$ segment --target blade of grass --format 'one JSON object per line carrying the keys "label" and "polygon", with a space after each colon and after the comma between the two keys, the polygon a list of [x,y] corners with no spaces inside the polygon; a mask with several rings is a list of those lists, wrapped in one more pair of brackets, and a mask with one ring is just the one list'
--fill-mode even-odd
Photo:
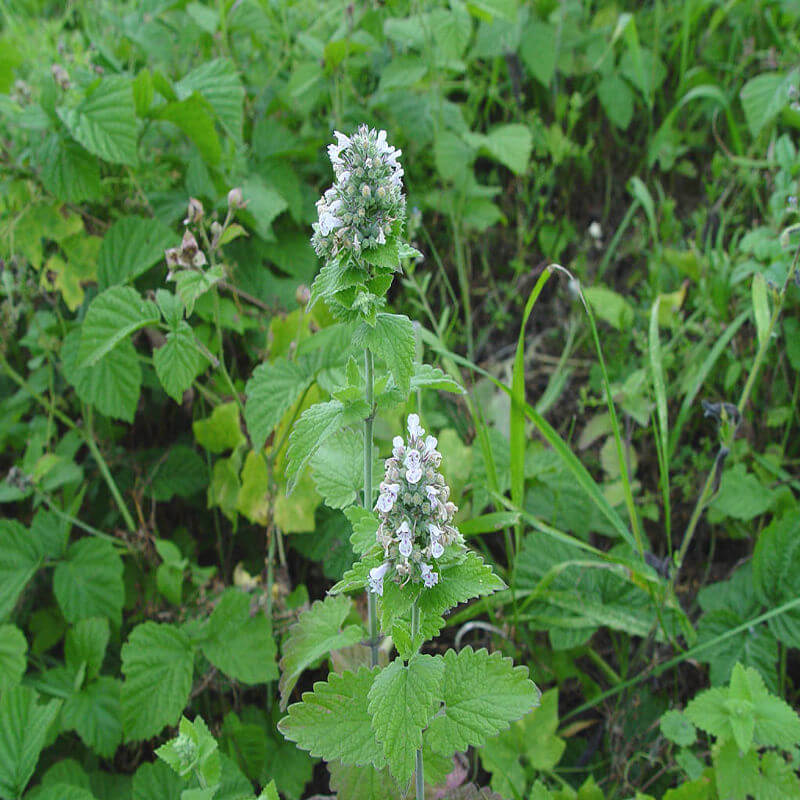
{"label": "blade of grass", "polygon": [[649,351],[651,374],[656,402],[656,415],[654,421],[656,437],[656,446],[665,518],[665,530],[668,547],[671,557],[671,518],[669,468],[669,463],[666,457],[668,446],[668,415],[661,346],[660,342],[658,317],[661,297],[657,297],[651,309],[649,331]]}

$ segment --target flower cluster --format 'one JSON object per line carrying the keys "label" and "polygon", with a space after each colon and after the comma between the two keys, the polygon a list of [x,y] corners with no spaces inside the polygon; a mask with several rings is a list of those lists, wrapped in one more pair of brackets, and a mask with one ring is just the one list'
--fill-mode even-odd
{"label": "flower cluster", "polygon": [[369,591],[382,595],[384,579],[390,574],[399,582],[421,583],[427,588],[435,587],[440,577],[435,564],[444,555],[446,546],[464,541],[452,523],[457,508],[449,499],[450,490],[438,469],[442,456],[437,450],[437,439],[431,435],[424,438],[425,433],[415,413],[408,416],[408,440],[406,444],[400,436],[394,438],[392,456],[385,463],[385,476],[375,508],[381,520],[375,537],[383,547],[385,560],[382,565],[371,570],[369,577]]}
{"label": "flower cluster", "polygon": [[359,255],[363,249],[385,244],[388,238],[397,234],[405,221],[405,197],[402,191],[403,170],[398,161],[401,152],[388,144],[385,130],[377,132],[362,124],[354,135],[349,137],[337,131],[333,132],[338,142],[328,147],[328,153],[335,172],[335,183],[317,203],[318,221],[313,226],[312,244],[317,254],[327,261],[348,253]]}

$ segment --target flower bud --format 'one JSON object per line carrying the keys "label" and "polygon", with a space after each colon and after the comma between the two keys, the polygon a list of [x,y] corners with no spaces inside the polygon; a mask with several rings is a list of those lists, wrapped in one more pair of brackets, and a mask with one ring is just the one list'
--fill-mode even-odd
{"label": "flower bud", "polygon": [[242,188],[237,187],[229,190],[227,197],[227,201],[229,209],[236,209],[243,208],[245,204],[243,198]]}
{"label": "flower bud", "polygon": [[295,296],[298,305],[305,307],[310,300],[311,295],[310,290],[308,286],[304,284],[300,284],[297,288]]}
{"label": "flower bud", "polygon": [[204,214],[204,209],[202,204],[197,198],[190,198],[188,205],[186,218],[183,220],[183,224],[186,225],[193,224],[202,221]]}

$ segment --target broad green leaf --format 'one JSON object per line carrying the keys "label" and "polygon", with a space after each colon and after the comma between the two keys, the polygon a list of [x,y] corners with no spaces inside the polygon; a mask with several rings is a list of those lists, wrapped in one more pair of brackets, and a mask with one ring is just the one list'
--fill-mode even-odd
{"label": "broad green leaf", "polygon": [[446,181],[454,182],[458,184],[465,180],[471,169],[471,164],[474,160],[475,150],[460,136],[450,131],[441,130],[437,135],[434,141],[433,155],[436,168],[440,176]]}
{"label": "broad green leaf", "polygon": [[634,320],[634,309],[623,296],[603,286],[592,286],[583,289],[583,293],[597,316],[619,331],[629,330]]}
{"label": "broad green leaf", "polygon": [[401,392],[408,392],[414,369],[414,360],[416,345],[413,325],[407,316],[381,313],[377,315],[374,327],[364,322],[357,328],[353,337],[354,346],[361,348],[369,347],[375,355],[384,360]]}
{"label": "broad green leaf", "polygon": [[674,710],[669,710],[661,717],[660,724],[660,728],[663,735],[668,739],[678,745],[687,747],[692,745],[696,741],[697,735],[694,726],[680,711]]}
{"label": "broad green leaf", "polygon": [[194,653],[188,636],[174,625],[146,622],[135,627],[122,648],[122,671],[125,676],[121,694],[125,741],[130,742],[158,735],[166,725],[174,725],[187,704],[192,684]]}
{"label": "broad green leaf", "polygon": [[351,568],[345,572],[341,580],[334,585],[328,592],[333,595],[364,589],[366,587],[369,573],[371,569],[381,564],[383,560],[383,555],[382,550],[373,546],[371,550],[362,555],[361,560],[355,562]]}
{"label": "broad green leaf", "polygon": [[104,235],[98,256],[97,271],[98,284],[101,290],[133,280],[158,262],[164,260],[164,251],[175,242],[175,235],[169,228],[157,219],[134,216],[126,216],[116,221]]}
{"label": "broad green leaf", "polygon": [[137,163],[137,136],[138,132],[131,81],[123,76],[109,76],[101,79],[89,87],[84,98],[74,107],[58,107],[57,113],[75,140],[91,153],[110,162],[133,166]]}
{"label": "broad green leaf", "polygon": [[350,537],[350,544],[356,554],[362,555],[372,548],[376,542],[376,534],[379,522],[377,516],[374,512],[359,506],[352,506],[344,511],[354,531]]}
{"label": "broad green leaf", "polygon": [[363,464],[364,454],[363,436],[350,429],[336,433],[325,441],[311,458],[310,463],[311,470],[316,489],[330,508],[344,509],[355,501],[363,487],[364,475],[364,468]]}
{"label": "broad green leaf", "polygon": [[749,79],[740,92],[740,97],[746,120],[751,133],[755,137],[771,122],[789,102],[789,88],[795,79],[797,74],[796,70],[787,75],[776,72],[764,73]]}
{"label": "broad green leaf", "polygon": [[209,477],[206,463],[196,450],[184,445],[174,445],[168,452],[165,460],[159,460],[152,475],[149,491],[155,500],[164,502],[171,500],[175,495],[186,498],[191,497],[199,492],[207,485]]}
{"label": "broad green leaf", "polygon": [[223,594],[212,614],[207,625],[201,647],[208,660],[229,677],[246,684],[258,684],[277,679],[276,648],[272,633],[271,621],[259,606],[251,616],[250,597],[239,589],[231,588]]}
{"label": "broad green leaf", "polygon": [[9,624],[1,624],[0,629],[0,693],[6,691],[19,684],[26,670],[28,645],[24,634],[16,626]]}
{"label": "broad green leaf", "polygon": [[422,746],[422,732],[430,723],[440,704],[441,690],[445,669],[443,659],[417,653],[406,666],[401,659],[397,659],[377,675],[369,691],[369,713],[375,737],[381,746],[391,772],[402,785],[413,776],[416,751]]}
{"label": "broad green leaf", "polygon": [[378,749],[371,726],[372,712],[368,710],[368,694],[378,672],[377,668],[370,670],[363,666],[357,673],[347,671],[340,675],[330,674],[327,682],[315,682],[313,692],[304,692],[302,702],[289,705],[288,713],[278,724],[278,730],[287,738],[312,755],[321,757],[330,762],[338,760],[351,765],[373,765],[381,769],[385,763]]}
{"label": "broad green leaf", "polygon": [[165,800],[165,798],[178,798],[185,783],[164,761],[157,761],[153,763],[143,763],[137,770],[133,778],[132,790],[133,794],[133,800]]}
{"label": "broad green leaf", "polygon": [[122,741],[123,729],[122,725],[121,688],[118,680],[105,676],[101,676],[83,688],[71,694],[65,703],[62,712],[63,728],[75,730],[86,746],[104,758],[111,758]]}
{"label": "broad green leaf", "polygon": [[138,404],[142,381],[141,367],[135,349],[130,341],[122,341],[91,366],[80,366],[78,360],[81,341],[81,328],[74,328],[63,340],[61,348],[62,369],[65,379],[74,387],[79,398],[106,416],[132,423]]}
{"label": "broad green leaf", "polygon": [[196,441],[212,453],[219,453],[229,450],[234,450],[246,440],[241,430],[238,405],[232,401],[215,407],[210,416],[201,420],[196,420],[193,424],[193,431]]}
{"label": "broad green leaf", "polygon": [[47,190],[64,202],[79,203],[85,201],[98,199],[101,193],[100,171],[98,160],[75,142],[53,133],[48,138],[39,152],[42,182]]}
{"label": "broad green leaf", "polygon": [[732,739],[713,752],[713,759],[715,780],[719,797],[734,798],[741,800],[751,797],[760,797],[760,790],[759,757],[755,750],[742,752]]}
{"label": "broad green leaf", "polygon": [[628,83],[614,71],[603,77],[597,87],[598,98],[609,120],[619,129],[626,130],[629,126],[633,117],[634,107],[634,94]]}
{"label": "broad green leaf", "polygon": [[130,287],[117,286],[108,289],[95,297],[89,307],[81,329],[81,339],[77,362],[78,366],[92,366],[134,332],[148,325],[156,325],[160,319],[160,314],[155,304],[142,298],[136,290]]}
{"label": "broad green leaf", "polygon": [[85,538],[75,542],[69,547],[65,559],[57,564],[53,578],[53,589],[64,617],[71,622],[91,617],[109,616],[116,626],[120,624],[122,607],[124,601],[123,570],[122,560],[110,542],[95,538]]}
{"label": "broad green leaf", "polygon": [[792,765],[786,761],[780,753],[773,751],[767,751],[762,755],[761,765],[760,796],[772,798],[776,800],[792,800],[800,795],[800,779]]}
{"label": "broad green leaf", "polygon": [[301,614],[283,642],[282,649],[283,656],[280,663],[281,675],[279,683],[279,689],[281,697],[281,708],[285,709],[290,695],[301,673],[323,657],[334,651],[358,643],[366,634],[360,625],[344,625],[345,621],[353,609],[353,602],[344,595],[326,597],[323,601],[317,601],[308,609]]}
{"label": "broad green leaf", "polygon": [[230,59],[221,58],[201,64],[176,83],[175,89],[179,97],[185,97],[196,91],[207,100],[224,129],[239,142],[242,137],[243,107],[245,92],[235,65]]}
{"label": "broad green leaf", "polygon": [[24,790],[33,774],[41,752],[47,740],[48,732],[58,713],[61,704],[61,700],[53,700],[43,705],[38,704],[38,694],[26,686],[17,686],[0,692],[0,797],[14,800],[22,796]]}
{"label": "broad green leaf", "polygon": [[388,270],[397,270],[400,258],[399,253],[399,248],[397,239],[389,239],[385,244],[363,249],[361,254],[364,261],[375,266]]}
{"label": "broad green leaf", "polygon": [[557,30],[553,25],[537,20],[532,20],[523,30],[520,40],[519,52],[520,56],[530,72],[545,88],[549,86],[555,72],[556,62],[556,47],[558,39]]}
{"label": "broad green leaf", "polygon": [[758,343],[760,347],[763,346],[765,340],[768,335],[770,316],[770,312],[766,280],[762,272],[758,272],[753,276],[752,289],[752,300],[756,325]]}
{"label": "broad green leaf", "polygon": [[524,174],[527,169],[533,145],[533,138],[529,127],[523,124],[513,123],[494,127],[485,137],[485,148],[493,158],[507,167],[517,175]]}
{"label": "broad green leaf", "polygon": [[303,468],[321,445],[338,431],[362,418],[358,408],[350,409],[337,399],[322,403],[318,403],[306,409],[296,422],[290,435],[287,456],[286,476],[290,491],[293,489]]}
{"label": "broad green leaf", "polygon": [[212,735],[202,717],[198,715],[192,722],[185,717],[181,718],[179,726],[179,736],[167,742],[156,750],[156,755],[168,764],[180,777],[186,777],[197,770],[206,784],[213,786],[219,783],[221,776],[221,764],[217,742]]}
{"label": "broad green leaf", "polygon": [[13,609],[20,594],[37,570],[41,562],[41,555],[35,541],[30,536],[28,532],[18,521],[0,519],[0,620],[6,619]]}
{"label": "broad green leaf", "polygon": [[185,269],[175,272],[173,277],[176,283],[176,290],[185,305],[187,316],[192,316],[196,301],[214,286],[218,282],[224,278],[224,269],[222,265],[217,265],[204,271],[191,269]]}
{"label": "broad green leaf", "polygon": [[268,525],[272,509],[270,490],[269,472],[263,455],[259,452],[252,450],[247,453],[241,475],[241,481],[236,500],[236,510],[245,516],[252,522],[261,525]]}
{"label": "broad green leaf", "polygon": [[191,327],[186,321],[181,321],[176,329],[167,333],[166,343],[154,351],[153,358],[156,373],[167,394],[177,403],[181,403],[185,392],[206,364],[206,358],[198,349]]}
{"label": "broad green leaf", "polygon": [[184,99],[168,103],[151,112],[154,118],[170,122],[180,129],[195,145],[205,161],[210,164],[217,164],[220,160],[222,153],[220,142],[214,125],[213,110],[209,102],[198,93],[193,93]]}
{"label": "broad green leaf", "polygon": [[445,756],[484,744],[486,740],[508,727],[511,722],[522,717],[539,704],[540,692],[529,678],[527,667],[514,665],[511,659],[502,657],[499,652],[490,654],[484,649],[475,652],[469,646],[460,651],[448,650],[444,657],[445,668],[442,698],[445,710],[432,720],[426,734],[428,743],[433,750]]}
{"label": "broad green leaf", "polygon": [[89,789],[78,786],[65,783],[56,782],[49,783],[36,793],[35,800],[97,800]]}
{"label": "broad green leaf", "polygon": [[371,765],[361,766],[345,765],[334,760],[327,765],[330,775],[330,788],[336,792],[337,800],[402,800],[402,796],[396,782],[387,769],[377,769]]}
{"label": "broad green leaf", "polygon": [[457,381],[444,373],[438,368],[424,363],[415,365],[414,372],[410,380],[410,388],[412,392],[417,390],[426,388],[439,390],[459,394],[464,394],[465,390]]}
{"label": "broad green leaf", "polygon": [[272,230],[272,221],[279,215],[288,208],[288,203],[274,186],[269,185],[261,176],[254,174],[247,178],[241,185],[244,200],[247,204],[246,208],[239,210],[239,217],[245,221],[264,241],[275,241],[275,236]]}
{"label": "broad green leaf", "polygon": [[282,357],[273,362],[261,364],[254,370],[245,390],[247,400],[245,408],[246,426],[255,450],[260,450],[275,427],[286,413],[298,400],[311,383],[312,377],[305,369],[296,362],[290,362]]}
{"label": "broad green leaf", "polygon": [[76,674],[83,666],[85,669],[85,679],[90,682],[99,674],[104,658],[110,635],[108,619],[104,617],[95,617],[80,620],[67,632],[65,643],[65,663]]}

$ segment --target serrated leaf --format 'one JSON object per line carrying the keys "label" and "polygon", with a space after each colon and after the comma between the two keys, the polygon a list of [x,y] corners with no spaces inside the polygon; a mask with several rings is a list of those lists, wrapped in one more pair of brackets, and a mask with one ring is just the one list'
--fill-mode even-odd
{"label": "serrated leaf", "polygon": [[26,686],[17,686],[0,693],[0,798],[20,798],[34,772],[41,752],[46,742],[49,730],[59,711],[61,701],[53,700],[43,706],[38,703],[38,694]]}
{"label": "serrated leaf", "polygon": [[125,676],[121,694],[125,741],[130,742],[158,735],[166,725],[175,725],[188,701],[192,683],[194,653],[188,636],[174,625],[146,622],[135,627],[121,651],[122,671]]}
{"label": "serrated leaf", "polygon": [[216,265],[204,271],[189,269],[184,269],[174,273],[173,278],[176,284],[176,290],[185,305],[187,316],[191,316],[197,300],[214,286],[218,282],[224,278],[224,269],[222,265]]}
{"label": "serrated leaf", "polygon": [[337,800],[401,800],[402,796],[395,781],[387,769],[379,770],[370,765],[364,766],[345,765],[338,762],[332,762],[327,765],[330,775],[330,787],[336,794]]}
{"label": "serrated leaf", "polygon": [[210,416],[201,420],[196,420],[193,424],[193,431],[196,441],[212,453],[219,453],[229,450],[234,450],[246,440],[241,430],[238,405],[232,401],[215,407]]}
{"label": "serrated leaf", "polygon": [[203,489],[208,483],[209,477],[206,463],[197,451],[190,447],[183,445],[175,445],[168,452],[165,460],[159,462],[153,474],[149,488],[149,493],[157,501],[170,501],[175,495],[186,498],[191,497]]}
{"label": "serrated leaf", "polygon": [[101,194],[100,170],[98,160],[75,142],[53,132],[42,147],[39,154],[42,182],[47,190],[64,202],[78,203],[89,200],[96,200]]}
{"label": "serrated leaf", "polygon": [[794,70],[787,75],[783,73],[773,72],[764,73],[749,79],[740,92],[740,97],[748,127],[754,137],[758,135],[766,125],[773,121],[780,112],[790,101],[789,89],[797,75],[798,71]]}
{"label": "serrated leaf", "polygon": [[82,689],[73,693],[65,702],[62,713],[62,719],[65,729],[74,729],[86,746],[105,758],[111,758],[122,741],[123,728],[119,681],[106,676],[102,676]]}
{"label": "serrated leaf", "polygon": [[247,205],[238,212],[240,218],[246,222],[264,241],[275,241],[275,236],[271,224],[273,220],[288,208],[288,204],[276,188],[267,184],[260,175],[251,175],[241,184],[243,198]]}
{"label": "serrated leaf", "polygon": [[181,403],[185,392],[206,364],[206,358],[198,349],[191,327],[186,321],[180,321],[177,328],[167,334],[165,344],[155,350],[153,354],[154,366],[158,377],[167,394],[177,403]]}
{"label": "serrated leaf", "polygon": [[317,601],[308,609],[301,614],[283,642],[282,649],[283,656],[280,663],[281,676],[279,683],[281,709],[285,709],[290,695],[302,672],[324,656],[334,651],[358,643],[366,634],[360,625],[344,625],[344,621],[353,609],[353,603],[347,596],[327,596],[323,601]]}
{"label": "serrated leaf", "polygon": [[361,255],[362,259],[368,263],[381,268],[396,270],[399,266],[399,248],[397,239],[390,239],[385,244],[363,249]]}
{"label": "serrated leaf", "polygon": [[221,145],[214,125],[213,110],[209,102],[198,93],[194,93],[183,99],[168,103],[151,112],[154,118],[170,122],[178,128],[194,143],[204,160],[208,163],[213,165],[219,163],[222,153]]}
{"label": "serrated leaf", "polygon": [[207,784],[214,786],[219,783],[221,776],[221,765],[217,742],[212,735],[202,717],[198,715],[193,722],[182,716],[179,725],[179,736],[185,741],[191,742],[194,746],[194,758],[187,758],[187,752],[178,745],[178,736],[156,749],[156,755],[168,764],[180,777],[185,777],[197,770]]}
{"label": "serrated leaf", "polygon": [[197,92],[208,101],[216,116],[228,133],[238,141],[242,139],[243,107],[245,92],[235,65],[230,59],[221,58],[210,61],[197,67],[176,83],[175,90],[180,98]]}
{"label": "serrated leaf", "polygon": [[363,589],[366,587],[369,573],[371,569],[381,564],[383,560],[383,551],[376,548],[364,554],[360,560],[354,563],[352,567],[344,573],[342,579],[338,582],[329,590],[329,594],[334,595]]}
{"label": "serrated leaf", "polygon": [[628,83],[616,73],[612,72],[602,78],[597,88],[599,100],[609,120],[617,127],[622,130],[626,130],[632,120],[634,109],[634,94]]}
{"label": "serrated leaf", "polygon": [[104,617],[96,617],[79,620],[66,634],[64,654],[67,667],[76,673],[83,667],[85,671],[85,679],[90,682],[99,674],[104,658],[110,635],[108,619]]}
{"label": "serrated leaf", "polygon": [[696,731],[694,726],[680,711],[674,710],[669,710],[661,717],[660,724],[660,728],[663,735],[668,739],[676,744],[687,747],[692,745],[697,740]]}
{"label": "serrated leaf", "polygon": [[513,123],[494,127],[485,137],[485,149],[491,154],[493,158],[507,167],[518,176],[526,172],[532,150],[533,138],[529,127],[523,124]]}
{"label": "serrated leaf", "polygon": [[409,390],[411,378],[414,372],[414,360],[416,347],[414,329],[411,321],[407,316],[381,313],[376,318],[374,326],[364,323],[354,331],[353,342],[355,347],[364,348],[369,347],[375,355],[384,360],[388,368],[392,374],[399,389],[406,394]]}
{"label": "serrated leaf", "polygon": [[294,405],[310,384],[313,376],[297,362],[291,362],[284,358],[280,358],[273,362],[261,364],[253,372],[246,385],[245,392],[247,400],[245,408],[245,419],[254,449],[259,450],[263,447],[267,439],[286,412]]}
{"label": "serrated leaf", "polygon": [[19,684],[26,670],[27,660],[27,641],[24,634],[15,625],[3,624],[0,628],[0,693],[6,691]]}
{"label": "serrated leaf", "polygon": [[505,582],[495,574],[490,566],[484,563],[482,557],[472,550],[467,550],[463,560],[455,564],[443,567],[439,583],[422,593],[419,600],[419,609],[427,616],[439,616],[449,609],[472,598],[489,595],[497,591],[507,588]]}
{"label": "serrated leaf", "polygon": [[123,568],[122,560],[110,542],[94,538],[85,538],[75,542],[69,547],[65,559],[57,564],[53,578],[53,590],[65,619],[72,622],[91,617],[109,616],[116,625],[120,625],[122,606],[124,601]]}
{"label": "serrated leaf", "polygon": [[138,405],[142,381],[141,367],[135,349],[130,341],[122,341],[91,366],[79,366],[78,355],[81,343],[81,328],[74,328],[63,340],[61,348],[62,372],[68,383],[73,386],[80,399],[108,417],[132,422]]}
{"label": "serrated leaf", "polygon": [[185,782],[163,761],[157,761],[153,763],[144,763],[137,770],[133,778],[132,788],[133,800],[165,800],[166,797],[173,798],[178,798]]}
{"label": "serrated leaf", "polygon": [[286,475],[290,492],[296,483],[300,473],[308,461],[322,444],[339,430],[360,419],[359,409],[348,409],[340,400],[332,400],[324,403],[318,403],[306,409],[296,422],[290,435],[287,459]]}
{"label": "serrated leaf", "polygon": [[406,666],[400,658],[396,660],[378,674],[369,691],[369,712],[375,737],[381,746],[391,772],[401,784],[409,781],[414,772],[415,754],[422,745],[422,732],[430,723],[440,704],[441,690],[445,669],[443,659],[424,654],[416,654]]}
{"label": "serrated leaf", "polygon": [[530,72],[544,87],[548,87],[555,73],[556,61],[556,51],[558,39],[557,30],[553,25],[537,20],[532,20],[523,30],[520,40],[519,52],[520,56]]}
{"label": "serrated leaf", "polygon": [[75,140],[91,153],[113,163],[135,166],[137,161],[137,127],[131,81],[123,76],[110,76],[101,79],[89,88],[84,98],[74,108],[58,107],[57,113]]}
{"label": "serrated leaf", "polygon": [[352,430],[347,429],[336,433],[324,442],[310,460],[311,471],[316,488],[328,506],[335,509],[342,509],[352,504],[356,499],[363,486],[364,477],[363,472],[363,437]]}
{"label": "serrated leaf", "polygon": [[104,235],[98,255],[97,270],[98,283],[101,290],[133,280],[158,262],[164,260],[164,250],[174,243],[175,235],[169,228],[157,219],[134,216],[127,216],[116,221]]}
{"label": "serrated leaf", "polygon": [[431,721],[426,736],[432,750],[445,756],[484,744],[487,739],[508,728],[511,722],[522,717],[539,704],[541,694],[528,675],[528,669],[523,666],[515,666],[510,658],[503,658],[499,652],[490,654],[484,649],[475,652],[468,646],[460,651],[448,650],[444,657],[445,667],[443,689],[444,710]]}
{"label": "serrated leaf", "polygon": [[13,609],[20,594],[41,564],[41,555],[35,541],[29,536],[27,531],[19,522],[12,520],[0,520],[0,620],[7,618]]}
{"label": "serrated leaf", "polygon": [[385,763],[377,747],[370,723],[372,714],[368,709],[368,694],[378,672],[377,668],[369,669],[363,667],[356,673],[346,671],[341,675],[331,674],[326,682],[315,682],[313,691],[303,693],[302,702],[289,705],[288,713],[278,724],[278,730],[287,738],[314,756],[321,757],[328,761],[338,760],[351,765],[373,765],[381,769]]}
{"label": "serrated leaf", "polygon": [[376,542],[376,534],[379,523],[378,516],[374,512],[359,506],[352,506],[344,511],[354,531],[350,537],[350,544],[356,554],[362,555],[372,548]]}
{"label": "serrated leaf", "polygon": [[258,684],[277,679],[276,648],[270,620],[260,607],[251,616],[250,597],[239,589],[231,588],[225,591],[209,619],[201,646],[204,654],[208,660],[229,677],[247,684]]}
{"label": "serrated leaf", "polygon": [[410,387],[411,391],[415,391],[419,389],[427,388],[440,390],[458,394],[463,394],[466,392],[460,384],[437,367],[426,364],[417,364],[414,369],[414,373],[411,377],[410,382]]}
{"label": "serrated leaf", "polygon": [[35,796],[36,800],[96,800],[95,797],[89,789],[70,784],[58,782],[54,782],[41,787],[41,791],[37,792]]}
{"label": "serrated leaf", "polygon": [[92,366],[134,332],[148,325],[156,325],[160,319],[160,313],[154,303],[143,300],[136,290],[130,287],[118,286],[107,289],[96,297],[90,305],[81,328],[81,338],[77,361],[78,366]]}

